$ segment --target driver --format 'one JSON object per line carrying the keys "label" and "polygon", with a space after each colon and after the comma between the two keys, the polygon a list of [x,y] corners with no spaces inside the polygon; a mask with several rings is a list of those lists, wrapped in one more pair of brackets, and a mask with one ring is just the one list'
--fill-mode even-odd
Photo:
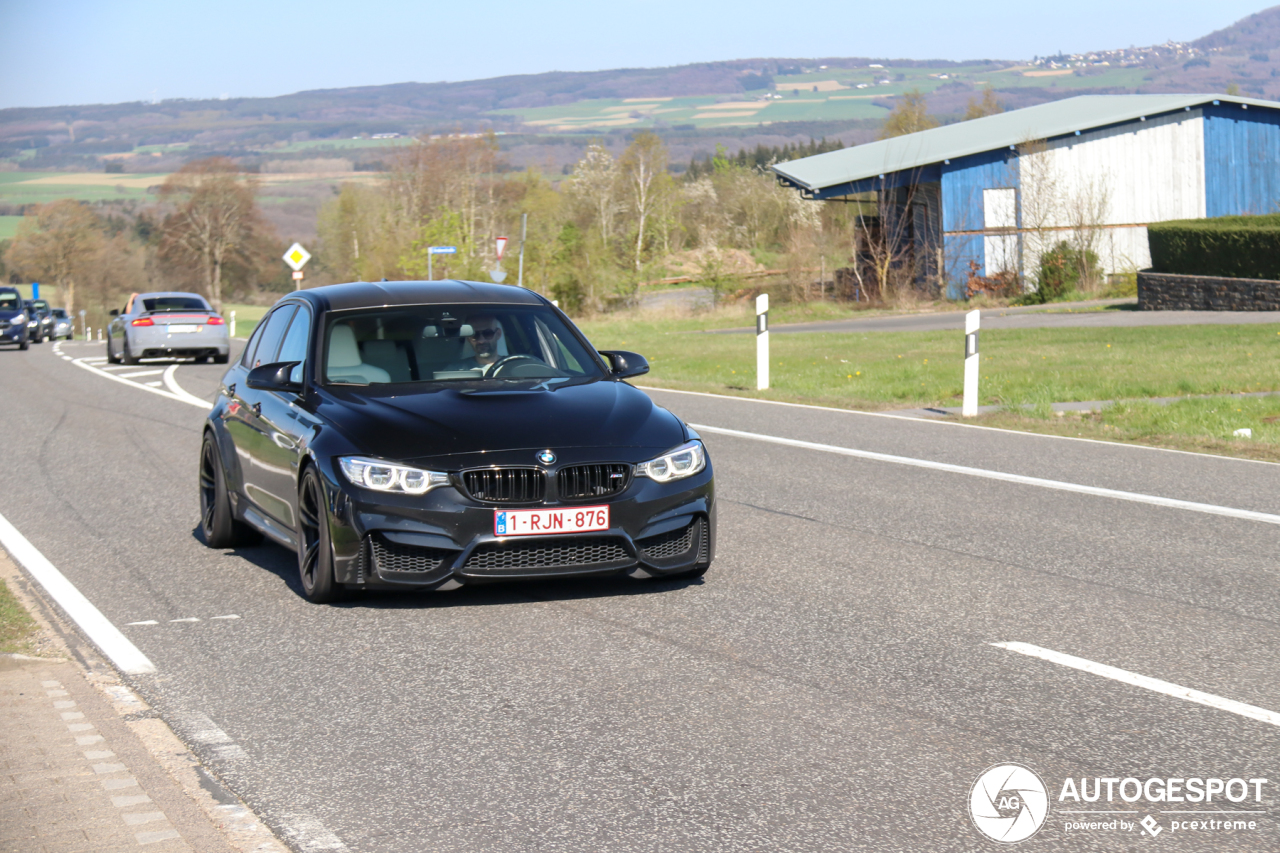
{"label": "driver", "polygon": [[467,338],[475,353],[474,357],[460,360],[448,366],[448,370],[466,370],[478,368],[484,369],[498,360],[498,344],[504,333],[495,316],[486,314],[468,316],[467,324],[472,327],[472,334]]}

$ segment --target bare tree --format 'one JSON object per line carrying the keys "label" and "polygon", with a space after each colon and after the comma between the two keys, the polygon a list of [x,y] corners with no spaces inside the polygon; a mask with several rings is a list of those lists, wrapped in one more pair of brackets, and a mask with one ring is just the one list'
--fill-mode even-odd
{"label": "bare tree", "polygon": [[968,102],[963,120],[967,121],[1001,113],[1005,111],[1004,106],[998,99],[993,88],[989,85],[983,89],[982,99],[972,97]]}
{"label": "bare tree", "polygon": [[602,245],[607,249],[614,231],[616,217],[620,210],[619,198],[621,175],[618,163],[599,141],[589,144],[583,156],[575,165],[567,188],[570,195],[587,208],[598,229]]}
{"label": "bare tree", "polygon": [[227,158],[216,157],[188,163],[168,178],[161,187],[161,197],[176,204],[177,209],[165,218],[161,230],[161,255],[176,263],[200,272],[211,302],[218,311],[222,311],[222,291],[224,267],[233,260],[247,260],[253,242],[272,231],[256,205],[256,185],[252,179],[241,175],[236,164]]}
{"label": "bare tree", "polygon": [[902,93],[881,130],[880,139],[887,139],[937,127],[939,122],[927,113],[926,97],[918,88]]}
{"label": "bare tree", "polygon": [[658,196],[669,186],[669,177],[666,171],[668,156],[665,146],[659,137],[651,131],[643,131],[636,136],[623,154],[619,164],[623,181],[627,188],[630,204],[636,219],[637,231],[634,260],[635,270],[640,271],[648,221],[658,203]]}
{"label": "bare tree", "polygon": [[77,306],[76,287],[88,276],[98,260],[104,241],[101,224],[96,214],[81,202],[70,199],[63,199],[37,207],[35,215],[25,217],[5,256],[6,264],[18,271],[58,287],[60,299],[70,314]]}

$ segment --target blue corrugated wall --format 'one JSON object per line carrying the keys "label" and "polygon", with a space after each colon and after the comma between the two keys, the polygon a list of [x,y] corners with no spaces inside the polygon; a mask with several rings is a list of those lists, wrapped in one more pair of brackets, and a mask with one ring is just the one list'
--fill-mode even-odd
{"label": "blue corrugated wall", "polygon": [[978,231],[983,230],[983,189],[1018,187],[1018,166],[1015,152],[1008,150],[998,150],[955,159],[941,167],[942,204],[945,270],[948,281],[948,299],[962,299],[971,260],[978,262],[984,276],[986,269],[982,235],[978,234],[955,234],[951,232]]}
{"label": "blue corrugated wall", "polygon": [[1235,104],[1204,106],[1204,132],[1206,195],[1206,213],[1208,217],[1280,212],[1280,111],[1253,106],[1246,110]]}

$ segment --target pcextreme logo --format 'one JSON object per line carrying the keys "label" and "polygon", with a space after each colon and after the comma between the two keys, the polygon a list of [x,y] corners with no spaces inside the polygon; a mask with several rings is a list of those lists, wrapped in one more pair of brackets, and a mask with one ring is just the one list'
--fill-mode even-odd
{"label": "pcextreme logo", "polygon": [[[1137,833],[1153,840],[1168,829],[1170,835],[1218,833],[1253,833],[1263,828],[1268,812],[1262,807],[1268,778],[1205,776],[1136,778],[1131,776],[1064,778],[1054,808],[1064,836],[1086,833]],[[974,826],[987,839],[1006,844],[1028,840],[1044,827],[1050,816],[1050,791],[1041,775],[1021,764],[1003,763],[988,768],[978,776],[969,792],[969,813]]]}

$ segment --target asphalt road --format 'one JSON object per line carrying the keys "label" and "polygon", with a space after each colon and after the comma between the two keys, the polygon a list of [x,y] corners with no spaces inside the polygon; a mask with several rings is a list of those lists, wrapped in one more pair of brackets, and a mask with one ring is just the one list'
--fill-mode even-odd
{"label": "asphalt road", "polygon": [[[206,549],[197,535],[196,467],[203,413],[195,406],[124,383],[164,382],[163,372],[116,382],[59,357],[48,344],[0,354],[0,425],[6,469],[0,511],[157,665],[157,674],[129,679],[221,779],[299,850],[402,851],[939,851],[992,849],[968,816],[969,789],[983,769],[1004,761],[1025,764],[1046,780],[1054,811],[1024,850],[1280,850],[1280,726],[990,645],[1021,642],[1280,712],[1280,525],[1253,520],[704,431],[719,483],[719,559],[701,583],[587,582],[496,586],[427,595],[372,594],[340,606],[311,606],[299,596],[293,555],[271,544],[232,552]],[[696,425],[1270,514],[1280,513],[1277,465],[889,417],[654,391],[654,398]],[[1269,778],[1261,804],[1058,803],[1067,777]],[[1211,808],[1255,821],[1254,830],[1174,831],[1170,811]],[[1067,830],[1070,809],[1126,811],[1084,819],[1156,820],[1158,839],[1139,830]],[[182,365],[170,378],[193,395],[211,394],[221,367]],[[101,355],[100,345],[62,344],[67,356]]]}

